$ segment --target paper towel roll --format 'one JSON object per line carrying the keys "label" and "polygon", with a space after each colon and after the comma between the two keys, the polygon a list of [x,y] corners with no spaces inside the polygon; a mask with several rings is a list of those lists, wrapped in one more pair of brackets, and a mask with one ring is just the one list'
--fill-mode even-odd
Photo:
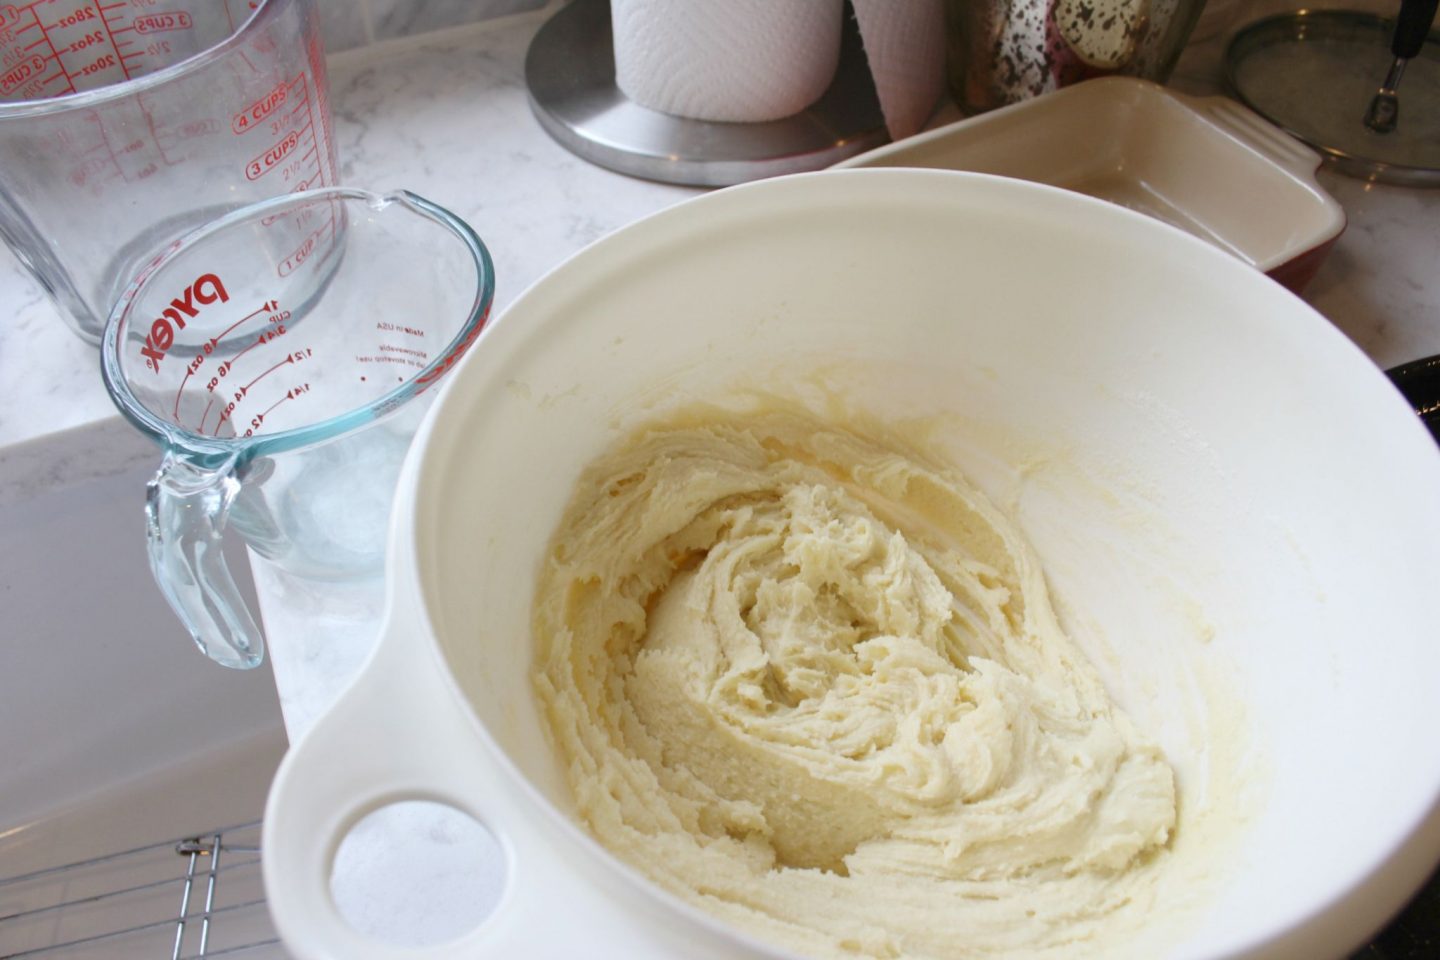
{"label": "paper towel roll", "polygon": [[824,93],[834,76],[839,57],[844,0],[611,0],[617,86],[632,102],[673,115],[711,121],[752,122],[780,119],[805,109]]}

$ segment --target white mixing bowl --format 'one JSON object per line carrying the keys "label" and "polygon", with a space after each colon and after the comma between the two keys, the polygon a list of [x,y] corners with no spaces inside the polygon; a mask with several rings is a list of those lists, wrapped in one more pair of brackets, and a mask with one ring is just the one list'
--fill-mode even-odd
{"label": "white mixing bowl", "polygon": [[[1140,727],[1158,738],[1177,771],[1183,808],[1175,862],[1196,865],[1198,912],[1184,921],[1155,918],[1175,936],[1170,958],[1337,958],[1371,934],[1413,891],[1440,853],[1440,651],[1432,606],[1440,563],[1440,455],[1406,403],[1358,350],[1302,302],[1238,261],[1175,229],[1098,201],[1031,184],[939,170],[854,170],[767,181],[700,197],[616,233],[563,264],[516,301],[457,370],[414,444],[401,482],[391,539],[389,625],[360,679],[293,749],[277,777],[265,820],[265,877],[279,933],[296,958],[784,957],[676,901],[606,854],[571,818],[569,795],[531,698],[531,604],[541,558],[582,467],[630,426],[674,406],[756,385],[818,404],[827,392],[882,418],[927,418],[946,454],[1015,517],[1037,548],[1066,624]],[[480,819],[501,840],[509,879],[496,913],[462,940],[419,953],[372,942],[345,925],[326,891],[332,856],[343,834],[368,811],[403,798],[444,801]]]}

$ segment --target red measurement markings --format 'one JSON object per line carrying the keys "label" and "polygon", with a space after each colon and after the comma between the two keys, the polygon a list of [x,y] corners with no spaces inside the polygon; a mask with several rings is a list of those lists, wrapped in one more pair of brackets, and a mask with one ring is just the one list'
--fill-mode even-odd
{"label": "red measurement markings", "polygon": [[299,181],[290,192],[293,193],[300,193],[310,189],[318,183],[323,183],[323,175],[318,171],[311,179]]}
{"label": "red measurement markings", "polygon": [[303,162],[316,155],[317,140],[315,131],[314,110],[307,76],[303,73],[297,77],[297,83],[300,87],[299,99],[306,112],[306,120],[301,130],[309,134],[310,148],[301,158]]}
{"label": "red measurement markings", "polygon": [[[277,143],[245,166],[245,177],[253,181],[278,168],[283,179],[293,185],[288,189],[293,193],[324,182],[324,170],[316,160],[309,174],[305,173],[305,168],[317,154],[318,141],[315,132],[315,108],[311,96],[310,78],[301,71],[282,89],[278,86],[263,98],[235,116],[229,128],[237,134],[254,129],[260,120],[288,105],[282,122],[273,122],[269,126],[276,134],[302,117],[305,121],[286,134]],[[302,147],[309,147],[296,158],[295,151]]]}
{"label": "red measurement markings", "polygon": [[[47,57],[35,54],[6,69],[0,76],[0,94],[9,95],[27,83],[42,78],[47,68]],[[53,76],[65,76],[63,72]],[[39,85],[43,86],[46,81],[42,81]]]}
{"label": "red measurement markings", "polygon": [[[78,187],[84,186],[90,179],[110,167],[114,168],[117,174],[124,175],[115,163],[113,155],[109,152],[108,143],[104,137],[103,127],[97,115],[92,115],[86,119],[95,125],[100,135],[99,139],[88,148],[80,152],[76,165],[72,168],[69,176],[72,183]],[[97,155],[103,151],[105,155]]]}
{"label": "red measurement markings", "polygon": [[[132,178],[126,171],[119,158],[123,154],[131,153],[143,148],[143,141],[138,140],[122,145],[118,151],[111,142],[104,123],[100,121],[97,113],[95,118],[96,126],[102,143],[115,169],[126,182],[130,182]],[[152,163],[147,165],[135,174],[134,179],[139,180],[144,179],[153,174],[157,169]]]}
{"label": "red measurement markings", "polygon": [[176,392],[173,410],[173,416],[178,423],[179,415],[179,406],[189,379],[203,364],[206,355],[202,353],[195,356],[187,366],[187,370]]}
{"label": "red measurement markings", "polygon": [[[38,27],[41,32],[41,38],[50,51],[48,56],[40,58],[42,71],[45,64],[54,61],[59,68],[58,72],[42,80],[36,85],[37,91],[59,78],[65,78],[68,92],[74,93],[76,89],[59,58],[59,54],[47,27],[36,8],[39,4],[38,0],[22,8],[31,14],[31,22],[17,31],[17,35]],[[0,92],[8,94],[24,85],[31,76],[28,72],[24,79],[13,76],[17,67],[5,73],[0,79]],[[27,65],[34,66],[33,59]]]}
{"label": "red measurement markings", "polygon": [[297,398],[310,391],[310,384],[306,382],[290,389],[265,410],[253,417],[249,427],[245,432],[244,436],[248,437],[253,435],[255,431],[259,429],[265,420],[280,404]]}
{"label": "red measurement markings", "polygon": [[273,300],[266,302],[258,309],[241,318],[210,340],[204,349],[208,353],[212,352],[221,340],[238,327],[257,316],[268,313],[272,313],[278,309],[278,302]]}
{"label": "red measurement markings", "polygon": [[[143,35],[164,32],[193,29],[194,25],[193,20],[188,12],[179,11],[174,12],[143,14],[137,15],[131,19],[131,25],[136,33]],[[123,3],[115,6],[124,6]]]}
{"label": "red measurement markings", "polygon": [[[268,301],[259,309],[238,320],[224,331],[204,344],[201,353],[197,353],[188,364],[186,373],[177,389],[173,411],[175,418],[179,419],[179,406],[189,380],[204,364],[207,358],[212,355],[221,340],[240,325],[261,314],[272,313],[271,319],[277,326],[262,332],[253,342],[216,368],[216,374],[205,387],[212,396],[197,427],[197,432],[203,432],[203,425],[214,402],[216,393],[225,377],[231,372],[236,361],[247,352],[255,347],[268,342],[284,332],[283,320],[290,318],[288,311],[273,313],[279,305],[276,301]],[[221,424],[233,410],[234,403],[242,399],[249,385],[239,390],[221,418]]]}
{"label": "red measurement markings", "polygon": [[[228,419],[232,424],[235,415],[239,413],[238,406],[248,394],[250,387],[261,378],[256,380],[234,391],[228,401],[222,400],[223,405],[220,417],[217,421],[212,436],[218,436],[220,430]],[[210,411],[216,402],[216,396],[212,395],[211,399],[207,405],[196,429],[196,433],[204,433],[204,423]],[[265,414],[262,414],[252,420],[252,428],[246,431],[245,436],[252,436],[254,427],[258,427],[263,420]],[[305,384],[303,389],[308,390],[309,386]],[[277,367],[285,365],[283,360]],[[274,370],[267,371],[262,377]]]}
{"label": "red measurement markings", "polygon": [[127,57],[120,54],[110,22],[105,11],[124,8],[126,4],[121,2],[107,5],[98,5],[99,18],[112,46],[116,48],[116,54],[119,59],[119,66],[123,75],[127,80],[132,78],[126,61]]}
{"label": "red measurement markings", "polygon": [[[193,29],[193,19],[187,11],[135,14],[125,26],[110,24],[112,38],[128,31],[144,38],[159,33]],[[117,52],[124,49],[129,51],[122,54],[122,59],[128,67],[129,61],[162,56],[171,52],[170,42],[165,40],[155,40],[143,45],[132,37],[116,41]],[[126,7],[125,2],[103,7],[101,11]]]}
{"label": "red measurement markings", "polygon": [[204,423],[207,418],[210,411],[213,407],[216,398],[212,395],[195,429],[196,434],[204,434]]}
{"label": "red measurement markings", "polygon": [[289,84],[282,81],[273,89],[256,101],[237,113],[232,118],[231,130],[238,135],[244,134],[259,124],[286,103],[289,98]]}
{"label": "red measurement markings", "polygon": [[[126,51],[138,45],[134,38],[117,39],[122,34],[135,32],[134,21],[122,25],[118,15],[107,16],[105,12],[124,9],[128,4],[121,2],[101,6],[100,9],[113,43],[129,77],[128,66],[130,61],[139,59],[152,52],[150,48]],[[187,18],[189,14],[181,14]]]}
{"label": "red measurement markings", "polygon": [[255,181],[279,168],[283,180],[291,184],[290,193],[324,182],[324,170],[318,161],[313,164],[313,170],[307,174],[306,167],[316,155],[318,145],[309,77],[302,71],[293,80],[278,85],[253,103],[231,117],[231,131],[238,136],[255,129],[267,129],[281,138],[245,165],[244,172],[247,180]]}
{"label": "red measurement markings", "polygon": [[76,76],[89,76],[118,65],[124,71],[123,63],[119,63],[115,53],[106,53],[101,55],[94,60],[76,69],[67,68],[67,72],[72,78]]}
{"label": "red measurement markings", "polygon": [[[264,331],[251,344],[241,350],[232,357],[230,362],[232,365],[248,352],[268,342],[279,334],[271,331]],[[279,333],[284,333],[283,326],[279,328]]]}
{"label": "red measurement markings", "polygon": [[245,176],[247,180],[256,180],[278,167],[300,145],[300,132],[292,130],[245,165]]}
{"label": "red measurement markings", "polygon": [[122,69],[126,74],[128,79],[131,61],[145,57],[145,50],[136,50],[124,52],[125,48],[133,46],[133,43],[126,41],[116,41],[116,49],[120,57],[120,64]]}
{"label": "red measurement markings", "polygon": [[88,48],[105,42],[105,34],[100,30],[86,31],[79,39],[71,42],[64,49],[64,53],[75,53],[80,52]]}
{"label": "red measurement markings", "polygon": [[246,395],[253,386],[262,379],[271,374],[281,367],[294,362],[294,355],[290,354],[271,366],[257,376],[248,383],[239,388],[242,395]]}
{"label": "red measurement markings", "polygon": [[266,417],[271,413],[282,403],[293,398],[292,393],[287,393],[264,411],[252,418],[251,425],[246,431],[244,435],[247,437],[252,436],[257,429],[262,425]]}
{"label": "red measurement markings", "polygon": [[309,260],[322,240],[326,238],[326,233],[333,234],[335,220],[333,210],[324,223],[304,239],[298,247],[278,265],[277,270],[279,276],[284,277],[292,273]]}
{"label": "red measurement markings", "polygon": [[[262,125],[274,136],[288,130],[296,132],[300,137],[302,146],[310,127],[305,121],[307,105],[304,101],[296,103],[293,93],[284,92],[284,102],[295,104],[283,112],[277,110],[269,116],[270,123]],[[294,177],[302,174],[307,154],[297,160],[293,160],[281,167],[282,179],[289,181]],[[238,135],[249,131],[242,129],[236,129],[232,122],[232,128]],[[261,124],[254,124],[250,129],[260,128]],[[299,183],[311,182],[303,179]],[[293,186],[290,192],[296,191]]]}
{"label": "red measurement markings", "polygon": [[[326,173],[332,182],[335,175],[335,165],[334,138],[328,100],[325,57],[319,41],[320,28],[318,11],[312,7],[310,14],[312,38],[307,47],[307,55],[310,67],[310,76],[313,81],[314,98],[320,110],[320,123],[319,136],[323,137],[325,153],[323,157],[317,155],[316,165],[317,171],[315,179],[322,183],[327,182]],[[312,107],[311,121],[312,139],[315,135],[315,120]],[[307,104],[313,99],[307,96]]]}
{"label": "red measurement markings", "polygon": [[145,101],[144,94],[139,94],[136,99],[146,120],[146,124],[150,132],[151,140],[155,145],[163,162],[168,166],[176,165],[179,161],[172,160],[166,151],[166,148],[151,111]]}
{"label": "red measurement markings", "polygon": [[[52,0],[30,0],[30,2],[22,3],[15,7],[16,14],[29,13],[38,22],[38,15],[34,8],[43,4],[48,4]],[[34,27],[37,22],[28,22],[16,32],[23,32]]]}
{"label": "red measurement markings", "polygon": [[[314,158],[314,175],[303,179],[306,184],[317,181],[323,184],[325,171],[323,162],[319,156],[319,142],[314,114],[316,97],[311,96],[311,86],[303,73],[300,78],[302,85],[303,102],[307,112],[307,120],[305,127],[310,136],[310,148],[302,158],[302,160]],[[317,96],[321,95],[317,86],[315,90]],[[312,59],[312,70],[315,69]],[[328,137],[328,128],[325,132]]]}

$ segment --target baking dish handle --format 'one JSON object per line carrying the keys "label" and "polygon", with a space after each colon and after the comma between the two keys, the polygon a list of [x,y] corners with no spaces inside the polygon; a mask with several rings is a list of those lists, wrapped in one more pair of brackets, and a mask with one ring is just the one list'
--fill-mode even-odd
{"label": "baking dish handle", "polygon": [[1195,96],[1172,94],[1179,100],[1185,103],[1230,137],[1269,160],[1299,179],[1319,189],[1315,174],[1324,159],[1313,150],[1246,107],[1225,96]]}
{"label": "baking dish handle", "polygon": [[[299,960],[560,960],[605,954],[596,944],[610,944],[627,960],[658,960],[682,955],[699,959],[748,955],[712,922],[647,891],[548,816],[499,759],[497,748],[483,737],[446,677],[420,625],[425,622],[417,610],[397,610],[393,605],[375,653],[337,703],[290,749],[272,784],[264,821],[262,866],[271,914],[286,947]],[[505,887],[493,912],[474,929],[452,942],[421,948],[383,943],[358,932],[343,919],[330,893],[329,878],[339,844],[359,819],[389,804],[412,800],[442,802],[476,819],[496,837],[505,858]]]}

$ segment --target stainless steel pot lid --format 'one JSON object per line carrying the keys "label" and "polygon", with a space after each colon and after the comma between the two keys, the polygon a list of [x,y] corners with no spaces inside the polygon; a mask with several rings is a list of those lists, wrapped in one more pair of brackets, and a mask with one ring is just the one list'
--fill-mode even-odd
{"label": "stainless steel pot lid", "polygon": [[1390,51],[1395,22],[1377,16],[1349,11],[1301,11],[1258,21],[1239,32],[1226,50],[1226,82],[1232,92],[1250,108],[1323,153],[1339,171],[1366,179],[1417,186],[1440,186],[1440,37],[1430,32],[1418,55],[1408,61],[1399,90],[1400,119],[1390,133],[1375,133],[1364,124],[1367,109],[1395,59]]}

